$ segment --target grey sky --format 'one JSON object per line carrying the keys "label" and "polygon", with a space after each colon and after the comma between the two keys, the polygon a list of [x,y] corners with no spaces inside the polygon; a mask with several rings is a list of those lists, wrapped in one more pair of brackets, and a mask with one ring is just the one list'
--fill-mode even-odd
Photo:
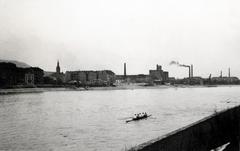
{"label": "grey sky", "polygon": [[240,77],[240,6],[240,0],[132,0],[0,0],[0,59],[14,59],[25,62],[33,66],[39,66],[45,70],[55,70],[56,62],[59,58],[61,67],[65,70],[110,69],[119,74],[123,74],[123,63],[127,61],[127,74],[133,74],[142,73],[146,74],[150,68],[154,69],[156,64],[161,64],[165,70],[169,70],[171,76],[182,77],[187,76],[187,69],[181,68],[174,66],[169,66],[170,61],[175,60],[185,64],[194,64],[195,75],[207,77],[210,73],[217,77],[222,69],[226,76],[228,67],[232,68],[232,74]]}

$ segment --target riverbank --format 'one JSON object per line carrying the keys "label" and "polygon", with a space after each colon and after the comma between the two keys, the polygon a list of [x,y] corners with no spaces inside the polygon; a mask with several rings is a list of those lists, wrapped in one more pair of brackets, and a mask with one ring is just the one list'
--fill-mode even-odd
{"label": "riverbank", "polygon": [[14,89],[0,89],[0,95],[14,94],[25,93],[40,93],[48,91],[66,91],[66,88],[16,88]]}
{"label": "riverbank", "polygon": [[127,89],[125,90],[132,89],[141,89],[158,88],[167,88],[171,86],[162,85],[156,86],[147,86],[147,87],[143,85],[139,84],[123,84],[125,85],[120,85],[112,87],[89,87],[85,88],[81,87],[79,88],[73,87],[75,88],[67,87],[63,87],[45,88],[23,88],[5,89],[0,89],[0,95],[14,94],[25,93],[39,93],[53,91],[84,91],[101,90],[122,90]]}
{"label": "riverbank", "polygon": [[162,85],[148,86],[144,86],[144,84],[123,84],[112,87],[89,87],[85,88],[81,87],[79,88],[63,87],[45,88],[23,88],[5,89],[0,89],[0,95],[14,94],[27,93],[39,93],[53,91],[84,91],[101,90],[123,90],[146,89],[157,89],[176,88],[203,88],[210,87],[208,88],[215,87],[229,87],[238,86],[236,85]]}

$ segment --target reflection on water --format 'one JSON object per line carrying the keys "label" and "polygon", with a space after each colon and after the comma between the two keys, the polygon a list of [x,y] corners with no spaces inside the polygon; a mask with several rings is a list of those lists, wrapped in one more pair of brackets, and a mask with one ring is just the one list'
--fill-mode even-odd
{"label": "reflection on water", "polygon": [[[74,91],[56,92],[50,92],[31,94],[7,95],[0,96],[0,150],[85,150],[83,151],[92,150],[123,150],[149,140],[160,136],[196,121],[217,111],[240,104],[239,97],[240,87],[217,87],[215,88],[182,88],[176,89],[172,88],[164,89],[147,89],[125,90],[99,91],[84,91],[78,92]],[[152,114],[151,118],[135,122],[125,123],[126,119],[134,114],[134,113],[145,112]]]}

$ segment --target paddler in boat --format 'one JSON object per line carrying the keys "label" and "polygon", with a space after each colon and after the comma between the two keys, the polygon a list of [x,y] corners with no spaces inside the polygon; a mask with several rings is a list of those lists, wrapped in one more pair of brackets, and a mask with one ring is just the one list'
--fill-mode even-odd
{"label": "paddler in boat", "polygon": [[140,113],[138,113],[136,118],[140,118]]}

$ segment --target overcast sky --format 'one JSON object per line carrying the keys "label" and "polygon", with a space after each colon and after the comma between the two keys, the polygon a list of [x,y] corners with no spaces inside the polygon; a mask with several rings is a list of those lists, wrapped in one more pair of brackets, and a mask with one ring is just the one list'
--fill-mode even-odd
{"label": "overcast sky", "polygon": [[134,74],[142,73],[147,74],[149,69],[155,69],[156,64],[162,65],[164,69],[170,71],[170,76],[181,77],[188,76],[187,69],[168,65],[173,60],[178,61],[184,64],[194,64],[194,75],[206,77],[211,73],[215,76],[219,75],[221,70],[223,70],[223,75],[227,75],[228,67],[231,67],[232,75],[240,76],[240,0],[0,0],[0,59],[19,60],[27,63],[33,66],[38,66],[46,70],[54,71],[56,66],[56,62],[59,58],[63,71],[70,70],[92,70],[111,69],[117,74],[123,74],[123,63],[127,62],[127,74]]}

